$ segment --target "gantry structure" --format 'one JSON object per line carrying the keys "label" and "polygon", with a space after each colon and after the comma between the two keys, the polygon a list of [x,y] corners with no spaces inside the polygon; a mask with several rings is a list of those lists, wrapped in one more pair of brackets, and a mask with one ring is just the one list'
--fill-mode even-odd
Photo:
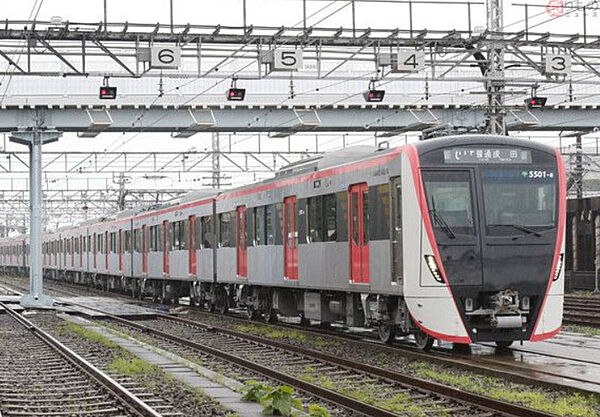
{"label": "gantry structure", "polygon": [[[0,132],[47,130],[75,134],[88,141],[103,133],[126,132],[136,136],[153,133],[167,133],[176,140],[204,136],[208,145],[202,151],[170,152],[137,151],[49,152],[42,156],[47,205],[51,218],[70,211],[80,216],[96,215],[102,210],[168,201],[191,188],[232,186],[237,174],[252,173],[251,180],[274,174],[282,166],[324,151],[306,137],[352,133],[372,136],[374,145],[411,135],[458,131],[495,133],[553,131],[585,135],[597,130],[600,110],[594,92],[600,83],[600,37],[591,24],[598,11],[596,0],[565,6],[547,16],[538,5],[516,4],[524,17],[521,22],[506,29],[501,0],[441,2],[392,0],[406,19],[404,28],[362,28],[357,26],[356,6],[373,0],[343,0],[332,14],[351,9],[351,19],[345,27],[329,27],[307,14],[307,5],[320,0],[301,0],[303,13],[296,26],[259,26],[247,22],[247,4],[243,0],[241,26],[173,24],[172,1],[170,22],[153,24],[106,21],[92,22],[49,20],[2,21],[0,34],[0,76],[9,78],[0,89]],[[12,151],[0,152],[0,171],[6,175],[0,186],[2,210],[26,215],[29,161],[26,152]],[[419,28],[415,18],[423,4],[450,6],[466,19],[448,29]],[[139,189],[126,178],[160,174],[188,180],[184,187],[173,186],[161,191]],[[231,134],[263,135],[281,141],[276,150],[261,150],[260,142],[250,150],[226,146]],[[576,34],[544,32],[542,22],[572,16],[582,29]],[[227,102],[222,95],[231,82],[238,82],[250,91],[243,102]],[[365,103],[363,94],[370,82],[387,91],[383,103]],[[100,85],[119,85],[119,97],[113,101],[100,100],[96,92]],[[28,84],[30,79],[49,80],[59,93],[41,93]],[[535,94],[549,97],[544,109],[529,109],[522,100]],[[86,185],[68,183],[88,175],[97,177]],[[437,87],[451,84],[455,90]]]}

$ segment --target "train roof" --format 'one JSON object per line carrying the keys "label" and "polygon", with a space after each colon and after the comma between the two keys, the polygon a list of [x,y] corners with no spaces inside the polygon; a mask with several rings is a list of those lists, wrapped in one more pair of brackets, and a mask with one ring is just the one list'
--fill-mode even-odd
{"label": "train roof", "polygon": [[525,146],[534,149],[553,154],[555,153],[555,148],[541,143],[529,140],[521,139],[498,135],[470,134],[466,135],[449,136],[421,141],[415,144],[420,155],[430,151],[443,147],[454,146],[466,146],[474,144],[482,145],[493,140],[494,145],[507,146]]}

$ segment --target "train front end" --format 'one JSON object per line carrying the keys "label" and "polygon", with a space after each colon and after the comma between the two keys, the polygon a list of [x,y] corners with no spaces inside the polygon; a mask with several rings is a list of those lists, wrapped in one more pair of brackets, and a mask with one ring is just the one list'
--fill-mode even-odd
{"label": "train front end", "polygon": [[508,346],[512,341],[525,340],[536,341],[551,337],[559,331],[562,320],[564,285],[564,239],[566,208],[566,184],[564,167],[560,152],[547,146],[504,137],[464,136],[425,141],[411,148],[408,157],[410,164],[409,180],[413,183],[420,229],[421,241],[421,258],[419,264],[419,282],[405,283],[405,296],[412,319],[423,333],[436,338],[461,343],[493,341],[500,346]]}

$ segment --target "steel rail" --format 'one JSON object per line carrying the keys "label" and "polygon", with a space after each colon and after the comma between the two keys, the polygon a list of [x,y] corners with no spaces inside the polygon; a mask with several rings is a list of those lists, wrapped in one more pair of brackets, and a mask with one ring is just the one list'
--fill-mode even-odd
{"label": "steel rail", "polygon": [[206,325],[189,320],[164,314],[159,314],[160,317],[209,330],[220,332],[235,337],[251,340],[258,343],[309,356],[349,368],[355,369],[400,383],[410,385],[429,392],[445,396],[452,399],[477,405],[506,415],[538,417],[551,416],[551,414],[546,413],[472,393],[434,382],[418,378],[370,365],[346,359],[312,349],[293,345],[233,330]]}
{"label": "steel rail", "polygon": [[[455,367],[496,377],[499,376],[513,382],[518,383],[542,386],[548,389],[562,390],[583,395],[597,395],[597,392],[589,389],[547,381],[526,374],[522,371],[514,371],[513,366],[508,369],[502,365],[482,363],[474,363],[462,358],[456,358],[452,356],[441,356],[445,352],[437,352],[427,353],[415,350],[407,346],[388,346],[373,340],[369,340],[362,336],[347,334],[319,329],[302,327],[292,324],[280,322],[271,326],[283,328],[289,328],[318,336],[326,336],[344,341],[351,340],[366,346],[372,345],[389,353],[402,355],[415,360],[428,361],[442,365]],[[257,342],[265,344],[274,344],[275,342],[241,332],[239,333],[226,329],[219,329],[225,332],[231,332],[233,336],[243,337],[249,339],[254,338]],[[206,326],[201,323],[194,321],[157,312],[157,316],[169,319],[176,320],[199,327]],[[81,289],[83,286],[60,281],[56,283],[72,289]],[[235,315],[227,315],[226,318],[242,322],[247,322],[247,320]],[[541,372],[552,377],[564,378],[566,376],[550,372]],[[218,317],[223,317],[221,314],[199,311],[200,314]],[[121,295],[117,293],[115,297],[131,299],[129,295]],[[525,367],[524,372],[532,371]],[[571,378],[574,382],[578,382],[576,378]],[[207,328],[215,329],[214,325]],[[563,359],[572,359],[564,357],[559,357]],[[66,291],[64,288],[57,291]],[[76,293],[69,291],[70,295]],[[287,349],[288,345],[283,348]]]}
{"label": "steel rail", "polygon": [[46,344],[58,353],[69,362],[92,378],[105,388],[132,412],[141,417],[162,417],[162,415],[149,406],[120,384],[108,375],[49,334],[15,311],[6,304],[0,301],[0,307],[4,309],[8,314]]}
{"label": "steel rail", "polygon": [[[509,364],[510,369],[506,369],[506,364],[498,366],[494,363],[490,364],[485,362],[475,363],[463,358],[449,355],[445,355],[445,351],[435,349],[431,352],[424,352],[406,345],[388,345],[376,340],[370,340],[366,337],[354,334],[342,333],[331,330],[308,328],[293,324],[279,322],[270,326],[292,329],[317,336],[325,336],[347,342],[351,340],[366,346],[374,346],[388,353],[402,355],[415,360],[434,362],[441,365],[454,367],[495,377],[499,376],[515,383],[535,385],[555,390],[559,390],[586,395],[598,395],[595,391],[543,380],[538,377],[526,375],[522,372],[515,372],[513,368],[524,368],[526,372],[532,370],[517,364]],[[580,380],[549,372],[535,370],[535,374],[544,374],[555,377],[571,379],[575,382]],[[159,317],[165,317],[177,320],[189,320],[180,317],[159,313]],[[232,315],[226,315],[228,319],[245,322],[249,320]],[[199,313],[217,317],[224,317],[220,314],[201,311]],[[573,358],[558,356],[552,356],[563,359],[573,360]],[[202,325],[200,322],[190,321],[196,325]],[[541,355],[537,351],[528,353]],[[514,350],[527,351],[513,348],[508,349]],[[265,342],[271,343],[267,338]],[[260,322],[256,324],[265,324]]]}
{"label": "steel rail", "polygon": [[76,303],[70,303],[70,305],[75,305],[102,313],[107,317],[126,326],[140,330],[145,333],[155,335],[179,344],[185,346],[198,350],[259,373],[265,376],[300,389],[308,393],[370,417],[397,417],[397,414],[372,405],[367,404],[342,394],[310,383],[286,374],[226,352],[158,330],[152,328],[108,313],[100,309],[87,306]]}
{"label": "steel rail", "polygon": [[[507,416],[522,417],[551,417],[551,414],[514,404],[508,403],[434,382],[402,374],[374,366],[353,361],[310,349],[270,340],[257,336],[201,324],[191,321],[158,313],[157,316],[180,322],[210,331],[221,332],[225,334],[310,357],[344,367],[364,372],[373,376],[386,379],[398,383],[411,386],[422,391],[483,409],[487,411]],[[363,403],[338,393],[295,378],[231,354],[144,325],[124,318],[113,315],[101,309],[73,302],[69,304],[75,305],[102,313],[107,317],[118,322],[146,333],[153,334],[183,345],[209,353],[261,373],[285,383],[297,386],[305,391],[341,405],[364,413],[369,416],[397,416],[397,414]]]}
{"label": "steel rail", "polygon": [[[370,340],[361,335],[342,333],[330,330],[310,328],[288,323],[279,322],[270,326],[297,330],[317,336],[325,336],[343,341],[351,340],[366,346],[374,346],[391,354],[399,354],[415,360],[434,362],[441,365],[454,367],[495,377],[499,376],[515,383],[543,386],[548,389],[559,390],[586,395],[597,395],[597,392],[589,389],[539,379],[535,376],[530,376],[531,369],[520,365],[509,366],[493,363],[476,363],[464,358],[448,355],[442,351],[426,352],[418,351],[409,346],[397,345],[391,346],[383,344],[375,340]],[[62,286],[73,290],[85,288],[80,285],[65,282],[57,281]],[[233,314],[224,316],[229,319],[246,323],[248,320]],[[550,372],[542,372],[537,369],[536,374],[540,372],[552,377],[564,378],[566,376]],[[225,317],[220,314],[199,310],[199,314],[218,317]],[[156,315],[173,319],[186,320],[179,317],[170,316],[162,313]],[[55,290],[74,295],[78,293],[63,288]],[[130,300],[131,296],[112,293],[116,297]],[[192,321],[193,325],[202,326],[199,322]],[[577,383],[577,378],[567,378]],[[524,369],[515,371],[515,367]],[[573,359],[561,356],[562,359]],[[139,299],[134,301],[139,304]],[[264,338],[265,343],[269,340]],[[539,354],[537,351],[532,354]],[[92,291],[102,291],[96,289]]]}

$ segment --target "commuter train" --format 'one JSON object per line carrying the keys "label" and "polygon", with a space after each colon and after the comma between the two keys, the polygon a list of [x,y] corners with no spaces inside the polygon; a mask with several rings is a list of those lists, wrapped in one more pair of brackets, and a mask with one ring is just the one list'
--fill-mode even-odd
{"label": "commuter train", "polygon": [[[395,336],[413,334],[419,348],[430,349],[434,338],[461,344],[491,340],[501,347],[523,340],[537,341],[554,336],[561,326],[564,282],[563,271],[566,194],[565,169],[559,151],[537,143],[498,136],[468,135],[427,140],[393,149],[349,148],[292,164],[271,179],[232,190],[193,194],[173,205],[119,214],[116,218],[93,221],[45,234],[43,246],[44,275],[131,293],[137,297],[147,296],[167,302],[188,296],[194,305],[223,312],[232,307],[246,309],[249,317],[272,321],[279,315],[330,323],[377,328],[381,339],[389,343]],[[1,264],[9,273],[27,270],[27,237],[1,240]]]}

